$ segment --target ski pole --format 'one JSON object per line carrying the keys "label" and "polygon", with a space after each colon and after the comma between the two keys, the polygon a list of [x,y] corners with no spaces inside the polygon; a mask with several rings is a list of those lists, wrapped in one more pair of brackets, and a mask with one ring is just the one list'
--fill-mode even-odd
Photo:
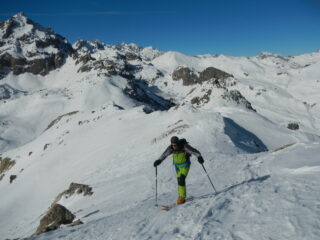
{"label": "ski pole", "polygon": [[210,182],[215,192],[216,195],[217,193],[217,192],[208,174],[203,164],[201,164]]}
{"label": "ski pole", "polygon": [[158,206],[157,193],[157,167],[155,168],[156,180],[155,178],[156,186],[156,197],[155,195],[156,199],[156,203],[155,206]]}

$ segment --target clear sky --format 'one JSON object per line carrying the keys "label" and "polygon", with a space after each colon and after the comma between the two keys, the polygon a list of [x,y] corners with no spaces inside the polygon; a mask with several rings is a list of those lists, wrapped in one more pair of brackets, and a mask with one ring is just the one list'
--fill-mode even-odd
{"label": "clear sky", "polygon": [[0,21],[4,21],[16,13],[24,12],[26,16],[46,27],[52,27],[56,32],[65,37],[73,44],[77,39],[98,40],[108,44],[133,43],[143,47],[152,46],[164,51],[178,51],[189,55],[204,54],[222,54],[236,56],[252,56],[264,51],[286,55],[297,55],[312,52],[320,49],[320,0],[197,0],[193,1],[183,0],[78,0],[74,1],[62,0],[49,1],[41,0],[0,0]]}

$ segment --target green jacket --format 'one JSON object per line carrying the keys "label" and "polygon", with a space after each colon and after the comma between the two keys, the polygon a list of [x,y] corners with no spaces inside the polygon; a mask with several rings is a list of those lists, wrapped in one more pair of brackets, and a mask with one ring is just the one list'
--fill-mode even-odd
{"label": "green jacket", "polygon": [[[190,156],[193,155],[197,157],[200,157],[201,155],[201,153],[196,149],[192,147],[187,143],[182,146],[179,146],[178,149],[174,150],[170,144],[165,151],[162,154],[159,159],[162,161],[169,156],[169,155],[174,154],[174,156],[180,155],[180,153],[184,153],[186,161],[189,162],[190,162]],[[176,161],[175,163],[177,163]]]}

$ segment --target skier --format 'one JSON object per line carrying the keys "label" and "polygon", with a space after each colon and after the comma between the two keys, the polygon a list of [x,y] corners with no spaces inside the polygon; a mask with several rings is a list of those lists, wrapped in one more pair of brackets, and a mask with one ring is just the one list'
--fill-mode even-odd
{"label": "skier", "polygon": [[204,160],[200,152],[189,145],[185,139],[180,139],[176,136],[171,137],[171,143],[160,157],[159,159],[154,162],[154,168],[161,164],[164,159],[173,153],[173,161],[175,168],[177,177],[178,185],[178,196],[177,201],[176,199],[177,204],[181,204],[185,203],[186,195],[186,178],[188,174],[191,165],[190,158],[191,154],[196,156],[200,164],[204,164]]}

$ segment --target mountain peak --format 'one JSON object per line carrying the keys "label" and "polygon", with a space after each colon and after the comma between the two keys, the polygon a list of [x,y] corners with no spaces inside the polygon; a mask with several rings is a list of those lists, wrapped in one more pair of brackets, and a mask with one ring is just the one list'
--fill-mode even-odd
{"label": "mountain peak", "polygon": [[12,18],[22,20],[27,19],[27,18],[24,13],[25,12],[20,12],[14,15],[13,16]]}
{"label": "mountain peak", "polygon": [[73,53],[72,47],[65,38],[57,34],[50,28],[44,27],[26,17],[23,12],[21,12],[16,14],[9,19],[3,22],[0,22],[0,60],[1,64],[0,69],[0,79],[5,76],[11,71],[16,75],[26,72],[45,75],[52,70],[62,66],[67,56]]}

